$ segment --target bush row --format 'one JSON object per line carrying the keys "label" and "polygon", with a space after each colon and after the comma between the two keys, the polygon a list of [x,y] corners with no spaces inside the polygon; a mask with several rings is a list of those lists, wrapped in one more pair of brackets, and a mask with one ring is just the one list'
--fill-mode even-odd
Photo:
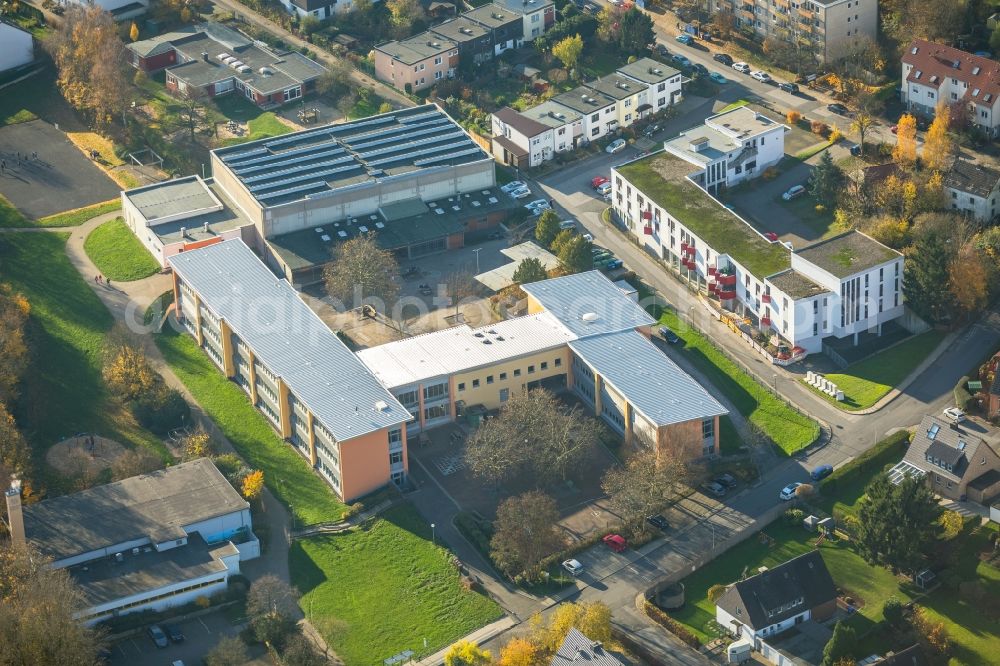
{"label": "bush row", "polygon": [[701,645],[701,640],[686,627],[675,620],[662,610],[647,600],[644,605],[644,609],[648,617],[675,635],[686,644],[695,649],[700,649]]}
{"label": "bush row", "polygon": [[962,376],[953,389],[953,395],[956,407],[967,411],[972,405],[973,401],[973,397],[966,387],[970,379],[968,376]]}
{"label": "bush row", "polygon": [[863,476],[867,476],[891,462],[897,462],[905,452],[910,440],[910,431],[901,430],[880,441],[874,446],[849,463],[838,469],[820,483],[821,490],[828,492],[836,492],[837,487],[842,483],[849,483]]}

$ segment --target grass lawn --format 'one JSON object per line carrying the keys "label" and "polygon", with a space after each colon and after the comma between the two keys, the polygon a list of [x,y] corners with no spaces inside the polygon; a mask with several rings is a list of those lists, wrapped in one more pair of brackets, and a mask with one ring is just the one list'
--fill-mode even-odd
{"label": "grass lawn", "polygon": [[430,654],[502,616],[500,607],[485,595],[463,589],[458,572],[450,563],[451,553],[443,547],[432,545],[430,527],[410,504],[403,504],[388,511],[365,528],[338,535],[323,536],[294,541],[289,556],[292,583],[302,594],[300,605],[314,625],[348,666],[375,665],[404,650],[412,650],[419,655]]}
{"label": "grass lawn", "polygon": [[160,266],[149,252],[139,241],[127,226],[122,217],[107,221],[93,229],[86,239],[84,245],[85,252],[104,276],[114,281],[128,282],[146,278],[160,270]]}
{"label": "grass lawn", "polygon": [[77,226],[98,216],[117,211],[121,209],[121,199],[114,199],[108,201],[44,217],[31,222],[31,226],[48,227],[66,227]]}
{"label": "grass lawn", "polygon": [[221,143],[225,146],[233,145],[286,134],[294,131],[291,127],[281,122],[273,112],[265,112],[253,119],[247,121],[247,132],[244,136],[227,139]]}
{"label": "grass lawn", "polygon": [[4,118],[0,118],[0,126],[17,124],[31,121],[37,119],[37,116],[32,112],[26,109],[22,109],[17,111],[11,115]]}
{"label": "grass lawn", "polygon": [[775,200],[775,202],[796,216],[800,222],[814,231],[817,236],[809,242],[816,241],[847,231],[834,223],[834,211],[825,207],[820,213],[816,209],[817,203],[816,198],[807,193],[797,198],[787,202],[779,195]]}
{"label": "grass lawn", "polygon": [[[684,342],[680,350],[736,407],[745,418],[758,427],[786,454],[791,454],[813,442],[819,433],[819,425],[807,416],[795,411],[740,368],[724,354],[706,337],[686,324],[682,324],[673,310],[664,310],[659,323],[669,326]],[[727,439],[726,427],[722,427],[720,435]],[[736,437],[734,430],[728,437]]]}
{"label": "grass lawn", "polygon": [[800,161],[805,161],[833,145],[828,141],[823,140],[798,152],[793,156]]}
{"label": "grass lawn", "polygon": [[339,520],[345,508],[327,484],[311,469],[306,461],[278,436],[265,419],[251,404],[245,392],[223,375],[189,335],[178,333],[168,326],[155,339],[168,364],[249,465],[264,472],[265,485],[293,512],[297,526]]}
{"label": "grass lawn", "polygon": [[356,103],[347,115],[349,120],[364,118],[377,114],[380,106],[386,101],[377,94],[367,92],[364,94],[360,95]]}
{"label": "grass lawn", "polygon": [[66,132],[67,138],[82,151],[85,155],[89,155],[91,150],[97,150],[100,154],[100,161],[109,167],[115,167],[122,166],[126,163],[116,154],[114,143],[110,140],[98,134],[91,132]]}
{"label": "grass lawn", "polygon": [[66,233],[23,233],[0,235],[0,281],[11,284],[14,290],[25,295],[31,304],[29,339],[34,351],[32,365],[27,371],[15,413],[39,460],[49,446],[77,432],[94,432],[130,445],[148,446],[166,460],[171,457],[159,439],[136,424],[130,413],[109,398],[101,376],[101,358],[105,337],[113,322],[112,316],[70,263],[65,254]]}
{"label": "grass lawn", "polygon": [[715,113],[723,113],[748,105],[749,101],[744,99],[740,99],[727,105]]}
{"label": "grass lawn", "polygon": [[931,330],[915,336],[887,350],[851,365],[843,373],[833,373],[824,375],[833,382],[846,394],[844,402],[838,402],[825,394],[815,391],[842,410],[851,411],[865,409],[872,406],[900,382],[939,345],[946,333],[939,331]]}

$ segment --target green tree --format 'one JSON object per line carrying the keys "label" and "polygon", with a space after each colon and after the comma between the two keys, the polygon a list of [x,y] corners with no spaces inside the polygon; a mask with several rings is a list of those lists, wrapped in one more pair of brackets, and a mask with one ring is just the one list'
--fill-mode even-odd
{"label": "green tree", "polygon": [[921,477],[906,477],[897,486],[890,482],[887,474],[879,474],[865,489],[866,498],[863,502],[858,513],[859,522],[856,543],[860,554],[870,564],[884,565],[896,573],[904,573],[912,576],[924,566],[925,556],[937,538],[940,527],[938,521],[943,510]]}
{"label": "green tree", "polygon": [[210,652],[205,657],[205,662],[206,666],[241,666],[250,660],[245,644],[237,636],[227,636],[222,638]]}
{"label": "green tree", "polygon": [[857,646],[857,637],[855,629],[839,620],[835,626],[833,634],[823,650],[823,655],[822,666],[832,666],[844,658],[849,658],[853,659]]}
{"label": "green tree", "polygon": [[511,577],[523,574],[530,580],[537,580],[540,575],[539,564],[543,558],[559,550],[563,545],[563,539],[556,526],[559,516],[555,500],[540,491],[530,491],[504,500],[498,507],[493,536],[490,541],[491,557],[501,571]]}
{"label": "green tree", "polygon": [[583,40],[579,33],[574,36],[567,37],[555,44],[552,49],[552,54],[560,60],[566,68],[571,70],[575,68],[584,47]]}
{"label": "green tree", "polygon": [[593,268],[593,264],[592,243],[579,235],[575,235],[570,240],[560,247],[558,255],[560,263],[564,270],[573,273],[577,273],[589,270]]}
{"label": "green tree", "polygon": [[655,43],[655,36],[652,19],[649,15],[633,6],[621,16],[620,29],[618,45],[622,53],[633,54],[638,54],[646,52],[649,45]]}
{"label": "green tree", "polygon": [[904,620],[904,607],[902,602],[896,597],[891,597],[883,603],[883,617],[890,628],[899,628],[903,626]]}
{"label": "green tree", "polygon": [[545,248],[550,248],[555,238],[560,232],[558,214],[553,210],[547,208],[540,216],[536,224],[535,231],[535,237]]}
{"label": "green tree", "polygon": [[920,316],[934,323],[944,321],[949,313],[952,297],[949,288],[949,267],[953,253],[951,229],[949,225],[950,215],[927,214],[919,217],[913,228],[914,242],[907,254],[904,270],[903,291],[909,306]]}
{"label": "green tree", "polygon": [[547,273],[543,265],[539,259],[534,257],[530,257],[522,260],[513,274],[513,279],[516,284],[522,285],[543,280],[547,278]]}
{"label": "green tree", "polygon": [[576,231],[569,229],[565,229],[559,231],[549,246],[549,249],[558,256],[563,247],[571,241],[576,235]]}
{"label": "green tree", "polygon": [[835,204],[843,184],[844,179],[842,171],[833,161],[829,151],[824,151],[818,163],[811,173],[809,180],[810,193],[824,206],[830,207]]}

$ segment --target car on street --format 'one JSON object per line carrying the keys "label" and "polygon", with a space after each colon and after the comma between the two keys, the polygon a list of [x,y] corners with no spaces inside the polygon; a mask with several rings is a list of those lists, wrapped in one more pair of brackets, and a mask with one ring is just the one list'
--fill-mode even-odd
{"label": "car on street", "polygon": [[610,196],[612,189],[612,185],[610,181],[603,183],[597,187],[598,193],[603,196]]}
{"label": "car on street", "polygon": [[578,560],[574,559],[569,559],[561,563],[562,567],[569,573],[574,576],[577,576],[584,571],[584,566]]}
{"label": "car on street", "polygon": [[686,68],[691,66],[691,62],[687,57],[680,54],[674,54],[672,57],[673,62],[681,66]]}
{"label": "car on street", "polygon": [[779,89],[783,91],[787,92],[791,94],[795,94],[799,93],[799,89],[798,85],[794,83],[783,82],[778,84]]}
{"label": "car on street", "polygon": [[720,484],[714,481],[710,481],[701,485],[701,488],[710,494],[716,497],[723,497],[726,493],[726,488]]}
{"label": "car on street", "polygon": [[604,176],[595,176],[591,181],[591,187],[595,189],[599,188],[602,185],[609,182],[608,178]]}
{"label": "car on street", "polygon": [[665,58],[670,56],[670,53],[666,46],[662,44],[657,44],[656,51],[661,57]]}
{"label": "car on street", "polygon": [[833,467],[828,464],[823,464],[816,467],[809,473],[813,481],[820,481],[834,472]]}
{"label": "car on street", "polygon": [[167,637],[161,628],[157,625],[152,625],[147,629],[147,633],[157,648],[162,649],[166,648],[170,645]]}
{"label": "car on street", "polygon": [[945,408],[943,412],[946,417],[955,423],[960,423],[966,420],[966,415],[964,411],[956,407]]}
{"label": "car on street", "polygon": [[602,540],[604,544],[608,546],[611,550],[617,553],[623,552],[627,547],[627,542],[624,537],[618,534],[609,534],[604,536]]}
{"label": "car on street", "polygon": [[523,181],[516,180],[508,183],[500,187],[501,191],[508,194],[515,190],[528,187]]}
{"label": "car on street", "polygon": [[705,75],[706,77],[709,73],[709,70],[703,65],[699,63],[695,63],[691,65],[691,66],[694,71],[700,75]]}
{"label": "car on street", "polygon": [[727,84],[729,81],[722,75],[716,72],[709,72],[709,79],[714,82],[721,85]]}
{"label": "car on street", "polygon": [[647,517],[646,522],[658,529],[662,531],[667,531],[669,528],[669,523],[664,516],[658,514],[656,515]]}
{"label": "car on street", "polygon": [[560,230],[576,230],[576,221],[573,219],[568,219],[566,220],[560,221],[559,226]]}
{"label": "car on street", "polygon": [[617,139],[611,143],[605,148],[606,152],[610,154],[614,154],[624,150],[627,145],[625,139]]}
{"label": "car on street", "polygon": [[779,496],[780,500],[785,501],[789,501],[795,498],[796,490],[803,484],[799,482],[794,482],[787,485],[780,491]]}
{"label": "car on street", "polygon": [[588,242],[593,242],[594,240],[593,236],[589,233],[584,233],[586,234],[582,234],[583,239]]}
{"label": "car on street", "polygon": [[659,124],[653,124],[644,129],[643,135],[648,138],[656,134],[661,128]]}
{"label": "car on street", "polygon": [[734,61],[732,57],[727,54],[723,53],[718,53],[713,56],[713,60],[721,63],[727,66],[733,65]]}
{"label": "car on street", "polygon": [[665,326],[661,326],[658,331],[661,338],[668,342],[670,344],[676,344],[680,339],[675,332],[673,332],[670,328]]}
{"label": "car on street", "polygon": [[178,626],[174,625],[164,625],[163,629],[170,641],[174,643],[180,643],[185,641],[185,636]]}
{"label": "car on street", "polygon": [[751,67],[747,63],[740,61],[742,62],[737,62],[731,65],[732,69],[744,74],[749,74],[751,71]]}
{"label": "car on street", "polygon": [[531,190],[526,186],[512,190],[509,194],[512,198],[519,199],[525,198],[531,194]]}
{"label": "car on street", "polygon": [[759,70],[752,72],[750,76],[754,79],[759,81],[763,83],[770,83],[771,79],[770,75],[766,72]]}
{"label": "car on street", "polygon": [[713,481],[726,488],[731,489],[737,485],[737,481],[735,477],[728,473],[724,473],[714,478]]}
{"label": "car on street", "polygon": [[770,232],[770,231],[763,234],[766,239],[772,242],[774,242],[778,240],[778,235],[774,232]]}
{"label": "car on street", "polygon": [[540,215],[543,211],[551,208],[551,207],[547,200],[539,199],[529,203],[524,206],[532,215],[536,216]]}
{"label": "car on street", "polygon": [[802,185],[794,185],[782,194],[782,199],[786,201],[790,201],[803,195],[806,193],[806,188]]}
{"label": "car on street", "polygon": [[848,116],[850,112],[844,105],[838,103],[834,103],[827,106],[827,110],[833,113],[843,116]]}
{"label": "car on street", "polygon": [[690,45],[694,40],[692,36],[688,34],[681,34],[676,36],[675,40],[680,43],[686,45]]}

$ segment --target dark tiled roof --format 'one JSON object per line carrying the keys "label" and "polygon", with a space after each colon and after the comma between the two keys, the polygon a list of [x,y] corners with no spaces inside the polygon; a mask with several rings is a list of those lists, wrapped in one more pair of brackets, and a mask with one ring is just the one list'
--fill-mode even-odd
{"label": "dark tiled roof", "polygon": [[[986,446],[985,442],[973,433],[966,430],[959,424],[949,423],[931,415],[926,415],[916,430],[912,441],[905,456],[904,460],[925,471],[929,471],[959,483],[969,469],[968,460],[974,459],[980,446]],[[941,461],[943,465],[952,465],[952,471],[948,470],[940,464],[928,461],[928,457]]]}
{"label": "dark tiled roof", "polygon": [[567,635],[562,644],[550,663],[550,666],[623,666],[622,662],[604,649],[600,642],[592,640],[575,628],[572,628]]}
{"label": "dark tiled roof", "polygon": [[993,469],[988,471],[984,474],[978,477],[969,483],[967,487],[979,490],[985,490],[1000,481],[1000,471]]}
{"label": "dark tiled roof", "polygon": [[509,107],[505,107],[493,113],[493,115],[504,123],[512,127],[521,134],[526,137],[534,137],[550,129],[549,127],[528,117]]}
{"label": "dark tiled roof", "polygon": [[731,585],[716,604],[738,620],[743,622],[755,631],[780,622],[830,601],[836,598],[836,588],[819,550],[813,550],[790,560],[774,568]]}
{"label": "dark tiled roof", "polygon": [[942,463],[956,469],[964,457],[964,449],[956,448],[941,441],[933,441],[926,449],[925,456],[929,457],[934,460],[938,460]]}
{"label": "dark tiled roof", "polygon": [[945,186],[982,197],[987,197],[1000,181],[1000,172],[987,166],[958,159],[944,179]]}
{"label": "dark tiled roof", "polygon": [[[907,80],[936,88],[946,78],[955,78],[969,84],[964,99],[990,105],[994,103],[1000,93],[1000,64],[996,61],[969,53],[943,44],[917,39],[907,47],[902,58],[902,63],[914,66]],[[974,90],[979,90],[979,95],[973,95]]]}

